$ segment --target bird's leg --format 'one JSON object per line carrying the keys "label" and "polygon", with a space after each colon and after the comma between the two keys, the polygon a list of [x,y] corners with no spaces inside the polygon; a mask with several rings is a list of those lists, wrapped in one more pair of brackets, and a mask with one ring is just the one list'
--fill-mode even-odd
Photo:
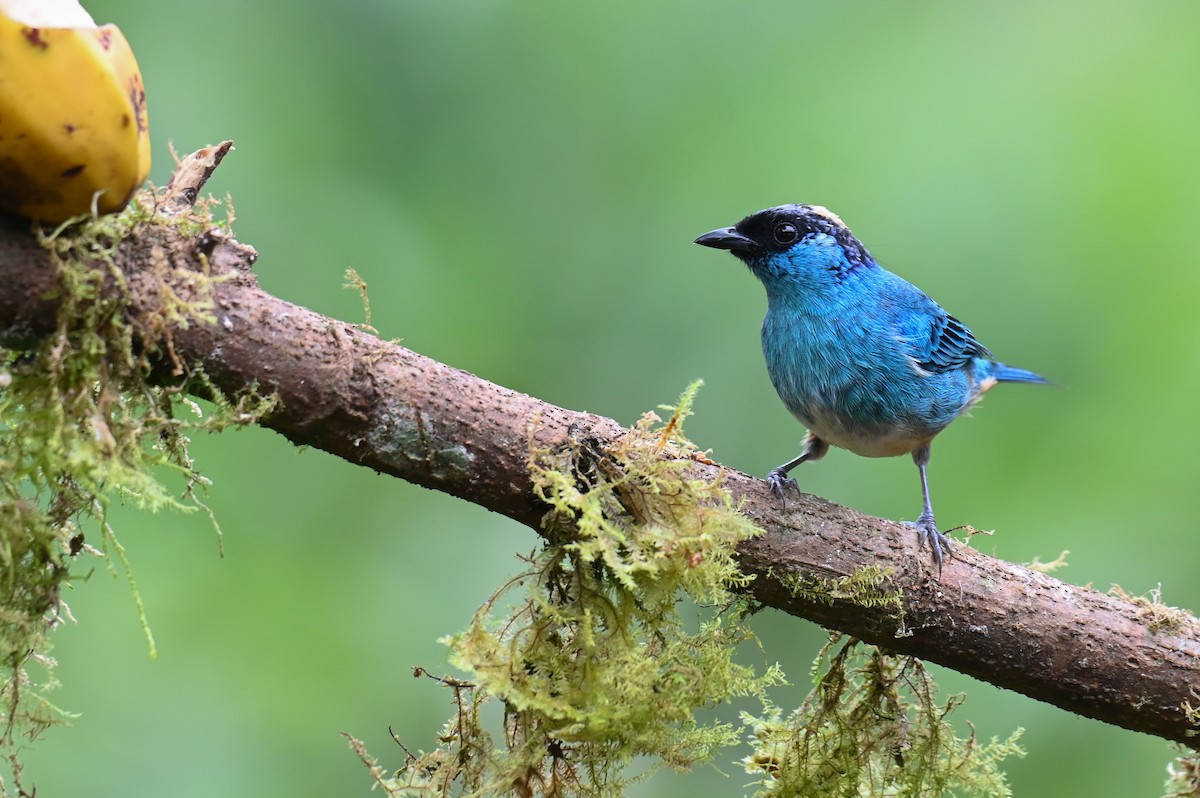
{"label": "bird's leg", "polygon": [[788,473],[797,466],[807,461],[819,460],[827,453],[829,445],[810,431],[806,435],[801,453],[798,457],[771,470],[766,479],[773,493],[781,499],[786,499],[786,489],[790,488],[799,494],[799,489],[795,479],[788,477]]}
{"label": "bird's leg", "polygon": [[948,538],[938,530],[935,520],[930,498],[927,475],[927,466],[930,459],[930,445],[926,444],[913,451],[912,455],[920,474],[924,504],[922,513],[913,525],[917,527],[920,544],[930,546],[932,558],[940,573],[943,560],[943,550],[952,556],[952,547]]}

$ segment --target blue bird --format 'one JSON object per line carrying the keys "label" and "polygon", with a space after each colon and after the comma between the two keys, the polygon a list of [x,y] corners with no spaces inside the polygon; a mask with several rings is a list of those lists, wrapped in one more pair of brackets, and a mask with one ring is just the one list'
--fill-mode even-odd
{"label": "blue bird", "polygon": [[912,284],[881,267],[836,214],[818,205],[784,205],[749,215],[734,226],[711,231],[696,239],[696,244],[729,251],[745,263],[766,289],[769,304],[760,335],[769,376],[784,405],[808,430],[799,456],[771,470],[766,481],[781,499],[787,488],[799,491],[789,472],[802,463],[821,459],[832,445],[870,458],[911,454],[919,470],[924,504],[916,524],[920,545],[927,545],[940,572],[944,552],[952,554],[950,542],[936,526],[926,474],[932,439],[999,382],[1049,383],[1036,373],[998,363],[967,327]]}

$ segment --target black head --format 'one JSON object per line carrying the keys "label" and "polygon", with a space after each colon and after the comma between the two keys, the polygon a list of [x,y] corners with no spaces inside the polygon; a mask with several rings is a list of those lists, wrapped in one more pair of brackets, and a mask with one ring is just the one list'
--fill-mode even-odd
{"label": "black head", "polygon": [[845,252],[851,268],[871,261],[871,256],[836,214],[821,206],[792,204],[774,207],[749,215],[732,227],[712,231],[697,238],[695,244],[727,250],[743,260],[768,259],[775,255],[787,252],[810,236],[819,234],[831,237]]}

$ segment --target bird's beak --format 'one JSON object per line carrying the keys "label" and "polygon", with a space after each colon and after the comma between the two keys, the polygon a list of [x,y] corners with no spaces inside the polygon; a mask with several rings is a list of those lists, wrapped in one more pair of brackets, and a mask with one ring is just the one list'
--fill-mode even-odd
{"label": "bird's beak", "polygon": [[759,251],[759,245],[752,239],[742,234],[732,227],[728,227],[711,231],[702,235],[696,239],[694,243],[708,247],[726,250],[736,254],[750,254]]}

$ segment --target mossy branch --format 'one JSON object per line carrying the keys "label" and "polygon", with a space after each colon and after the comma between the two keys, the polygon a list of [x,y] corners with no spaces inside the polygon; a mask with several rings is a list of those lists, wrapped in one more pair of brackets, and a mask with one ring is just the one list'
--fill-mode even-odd
{"label": "mossy branch", "polygon": [[[176,223],[145,230],[118,243],[101,273],[128,284],[128,314],[163,321],[163,303],[191,295],[187,275],[206,275],[212,291],[212,324],[146,324],[139,327],[160,338],[157,379],[202,395],[240,395],[254,385],[280,402],[259,421],[299,445],[314,446],[358,464],[476,503],[559,539],[572,533],[569,515],[557,511],[553,525],[543,523],[552,509],[529,464],[530,449],[574,459],[577,467],[609,468],[629,431],[613,419],[561,408],[469,374],[262,291],[249,269],[257,255],[222,228],[193,229]],[[1200,685],[1200,626],[1192,616],[1174,612],[1165,623],[1160,605],[1076,586],[960,546],[939,576],[916,551],[911,530],[807,495],[781,506],[761,480],[664,445],[658,457],[683,461],[681,476],[724,486],[748,518],[767,532],[738,545],[739,565],[749,581],[735,588],[764,605],[823,624],[895,652],[915,655],[1083,715],[1197,747],[1193,685]],[[56,316],[55,266],[26,223],[4,219],[0,232],[0,347],[21,348],[53,334]],[[153,267],[165,254],[173,266],[169,293]]]}

